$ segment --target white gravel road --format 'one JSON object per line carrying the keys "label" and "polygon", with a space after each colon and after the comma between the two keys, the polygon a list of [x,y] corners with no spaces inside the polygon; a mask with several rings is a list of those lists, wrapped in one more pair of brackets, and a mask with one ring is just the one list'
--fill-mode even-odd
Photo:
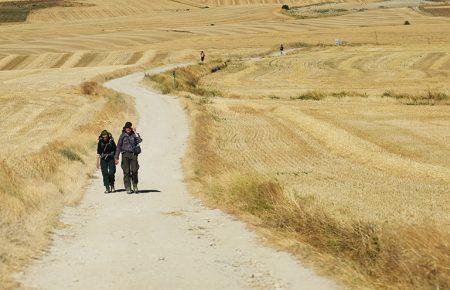
{"label": "white gravel road", "polygon": [[[304,267],[293,256],[262,245],[255,234],[248,230],[243,223],[220,211],[207,208],[200,201],[189,194],[184,183],[180,161],[184,153],[188,136],[188,125],[184,111],[176,98],[162,95],[138,86],[144,73],[136,73],[108,82],[106,86],[135,97],[140,118],[138,130],[143,138],[143,152],[140,156],[140,188],[144,193],[128,195],[124,192],[104,194],[101,179],[94,179],[79,206],[65,210],[61,220],[70,226],[54,234],[54,244],[46,255],[17,276],[24,289],[177,289],[296,289],[336,289],[336,284],[317,275]],[[118,166],[117,188],[123,188],[121,170]],[[154,73],[172,68],[167,66],[150,71]]]}

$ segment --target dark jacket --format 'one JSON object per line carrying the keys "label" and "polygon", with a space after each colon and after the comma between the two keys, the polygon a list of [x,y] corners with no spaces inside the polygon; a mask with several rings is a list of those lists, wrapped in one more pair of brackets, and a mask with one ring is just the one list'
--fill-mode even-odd
{"label": "dark jacket", "polygon": [[137,135],[132,131],[130,135],[123,131],[119,138],[117,145],[117,148],[115,154],[115,159],[119,159],[119,157],[120,153],[129,152],[134,152],[133,150],[138,144],[142,142],[142,140],[138,133]]}
{"label": "dark jacket", "polygon": [[116,151],[116,145],[113,139],[114,138],[109,138],[109,141],[107,142],[104,141],[100,135],[97,148],[97,154],[101,157],[99,158],[104,159],[108,161],[114,158],[114,155]]}

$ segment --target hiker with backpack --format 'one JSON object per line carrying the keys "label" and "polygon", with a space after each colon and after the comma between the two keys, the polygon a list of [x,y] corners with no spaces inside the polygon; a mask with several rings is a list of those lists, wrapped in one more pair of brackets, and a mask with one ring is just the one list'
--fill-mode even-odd
{"label": "hiker with backpack", "polygon": [[118,164],[120,154],[122,154],[122,159],[121,166],[123,170],[124,178],[124,185],[126,190],[128,194],[138,193],[138,171],[139,167],[138,160],[138,156],[141,152],[140,144],[142,140],[139,134],[135,132],[132,126],[132,122],[126,122],[123,128],[122,133],[119,138],[115,155],[115,164]]}
{"label": "hiker with backpack", "polygon": [[204,51],[202,50],[200,53],[200,57],[201,63],[204,63],[206,55]]}
{"label": "hiker with backpack", "polygon": [[101,169],[102,174],[103,178],[103,182],[106,189],[105,193],[115,192],[115,178],[116,166],[114,157],[116,152],[116,145],[112,136],[107,130],[103,130],[100,135],[98,139],[97,154],[97,169]]}

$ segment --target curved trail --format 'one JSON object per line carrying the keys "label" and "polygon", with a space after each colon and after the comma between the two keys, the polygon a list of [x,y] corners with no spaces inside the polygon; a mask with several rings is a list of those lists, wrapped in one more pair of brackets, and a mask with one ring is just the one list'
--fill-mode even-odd
{"label": "curved trail", "polygon": [[[148,192],[128,195],[123,192],[104,195],[101,179],[95,179],[78,207],[66,209],[61,220],[71,226],[58,232],[54,237],[54,244],[48,254],[18,276],[24,288],[51,289],[271,289],[331,289],[336,287],[333,283],[316,275],[302,266],[290,255],[261,245],[254,234],[247,229],[244,224],[221,212],[204,207],[199,200],[189,195],[185,186],[180,161],[184,153],[188,130],[185,114],[177,99],[150,91],[138,86],[145,73],[136,73],[106,83],[108,87],[135,97],[140,119],[138,129],[143,138],[143,153],[140,157],[140,189]],[[122,186],[121,168],[117,168],[117,188]],[[149,73],[157,73],[174,67],[168,66],[155,69]]]}

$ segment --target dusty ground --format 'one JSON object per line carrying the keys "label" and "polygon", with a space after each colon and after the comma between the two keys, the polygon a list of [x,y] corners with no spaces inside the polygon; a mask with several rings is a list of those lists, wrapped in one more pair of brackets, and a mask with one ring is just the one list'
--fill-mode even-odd
{"label": "dusty ground", "polygon": [[[57,7],[32,11],[25,23],[0,23],[0,131],[4,137],[0,151],[1,168],[0,175],[0,231],[0,281],[7,287],[11,285],[10,273],[39,255],[39,250],[48,245],[50,231],[57,223],[57,216],[63,206],[75,203],[80,197],[80,188],[84,185],[91,171],[92,143],[99,128],[112,126],[111,114],[102,114],[110,100],[101,95],[89,96],[80,91],[79,84],[92,78],[102,81],[102,76],[122,69],[131,70],[144,68],[155,64],[197,60],[200,48],[207,50],[207,59],[256,54],[276,49],[280,43],[333,44],[337,37],[356,46],[339,49],[327,48],[309,51],[310,59],[301,54],[291,56],[292,64],[278,58],[273,65],[282,72],[275,75],[266,70],[271,66],[262,62],[264,68],[260,72],[268,75],[253,92],[263,95],[279,83],[278,75],[284,79],[283,68],[305,74],[316,73],[306,84],[286,77],[287,92],[278,89],[279,96],[290,96],[299,87],[323,85],[316,78],[327,78],[327,82],[335,88],[350,87],[356,89],[365,88],[377,93],[383,91],[382,86],[396,86],[396,77],[402,88],[424,88],[429,83],[432,88],[444,88],[443,83],[448,76],[448,42],[450,38],[449,18],[426,15],[416,9],[404,8],[370,10],[337,17],[297,20],[280,13],[281,1],[264,0],[258,1],[164,1],[160,0],[128,1],[103,1],[89,0],[79,2],[94,4],[81,7]],[[427,161],[448,160],[440,153],[447,147],[433,147],[438,153]],[[333,70],[334,66],[349,78],[356,77],[355,81],[339,83],[340,74]],[[286,1],[290,5],[309,4],[325,1]],[[243,81],[251,87],[255,83],[250,75],[243,75]],[[71,160],[62,171],[52,164],[60,162]],[[223,85],[232,92],[232,84],[227,76]],[[127,109],[120,117],[133,118],[133,112]],[[36,186],[35,175],[45,181],[44,186]],[[71,154],[61,155],[60,148],[73,150]],[[428,140],[416,138],[411,142],[419,141],[428,145]],[[409,157],[418,145],[411,143]],[[388,78],[384,72],[391,70],[395,72]],[[376,72],[371,78],[363,75],[372,71]],[[125,106],[113,97],[114,105]],[[380,85],[367,84],[370,80],[378,81]],[[89,167],[78,161],[77,156],[81,158]],[[50,163],[52,167],[46,168],[40,165]],[[402,25],[408,19],[412,25]],[[448,136],[439,132],[433,135]]]}

